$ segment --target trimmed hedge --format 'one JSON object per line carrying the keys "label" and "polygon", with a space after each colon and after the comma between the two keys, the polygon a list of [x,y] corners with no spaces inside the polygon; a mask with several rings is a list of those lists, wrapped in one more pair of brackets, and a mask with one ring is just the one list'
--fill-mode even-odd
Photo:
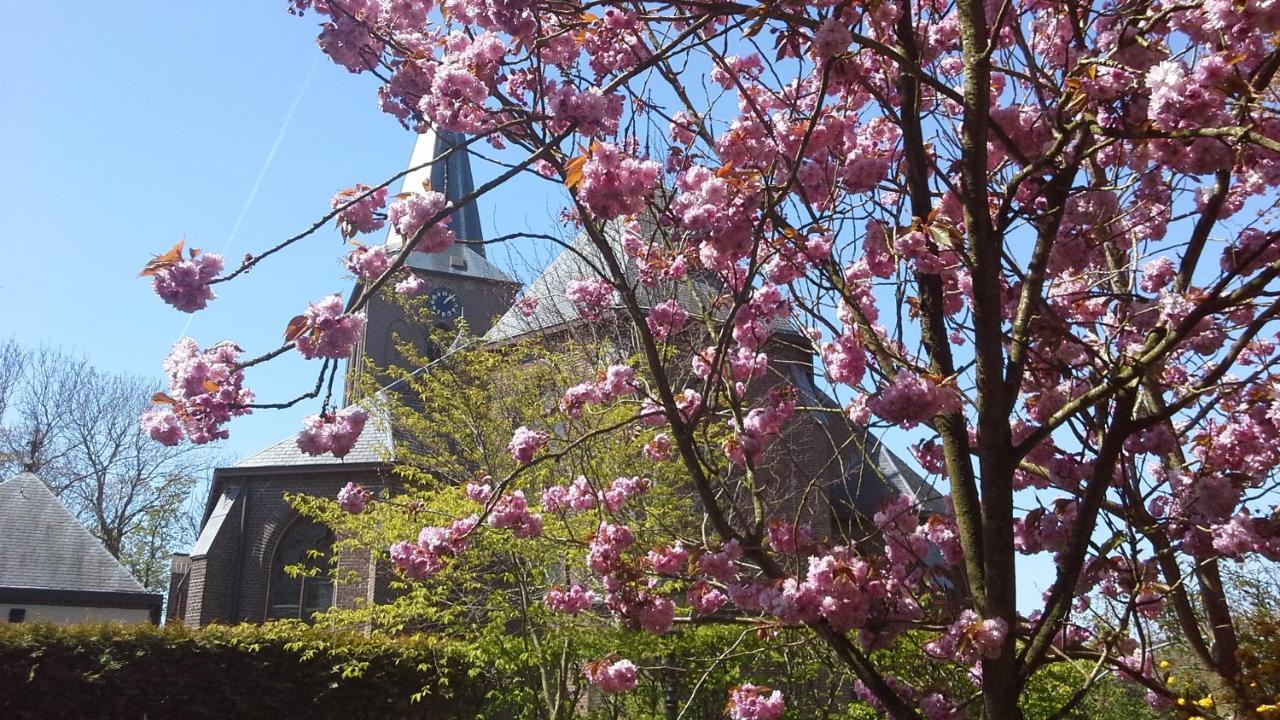
{"label": "trimmed hedge", "polygon": [[332,631],[291,621],[262,625],[214,626],[193,630],[177,627],[104,625],[60,626],[44,624],[0,625],[0,717],[9,720],[79,718],[168,719],[304,718],[311,720],[366,718],[475,718],[484,694],[461,655],[440,641],[426,637],[387,638]]}

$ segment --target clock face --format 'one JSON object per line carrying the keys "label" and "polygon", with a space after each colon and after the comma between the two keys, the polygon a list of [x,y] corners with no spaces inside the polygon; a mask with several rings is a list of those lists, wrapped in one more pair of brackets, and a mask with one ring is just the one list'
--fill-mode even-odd
{"label": "clock face", "polygon": [[452,319],[458,317],[461,312],[461,304],[456,294],[444,287],[431,292],[428,297],[428,305],[433,314],[440,319]]}

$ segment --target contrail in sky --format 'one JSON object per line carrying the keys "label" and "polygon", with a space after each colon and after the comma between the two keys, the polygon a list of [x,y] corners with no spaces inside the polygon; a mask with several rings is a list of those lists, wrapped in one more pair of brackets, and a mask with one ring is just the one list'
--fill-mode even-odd
{"label": "contrail in sky", "polygon": [[[227,251],[236,238],[259,189],[290,126],[302,99],[307,92],[321,61],[321,56],[317,53],[305,79],[295,96],[282,122],[275,139],[262,165],[250,192],[242,208],[230,234],[219,252],[225,257]],[[189,314],[182,330],[179,335],[179,339],[186,336],[195,314]]]}

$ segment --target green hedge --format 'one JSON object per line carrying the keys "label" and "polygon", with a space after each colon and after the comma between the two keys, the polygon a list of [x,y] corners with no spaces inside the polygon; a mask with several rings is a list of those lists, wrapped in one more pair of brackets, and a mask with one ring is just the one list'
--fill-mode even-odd
{"label": "green hedge", "polygon": [[311,720],[366,718],[474,718],[484,692],[460,655],[439,641],[428,637],[380,638],[309,627],[300,623],[282,622],[258,626],[212,626],[196,630],[174,627],[104,625],[60,626],[41,624],[0,625],[0,717],[9,720],[78,718],[167,719],[305,718]]}

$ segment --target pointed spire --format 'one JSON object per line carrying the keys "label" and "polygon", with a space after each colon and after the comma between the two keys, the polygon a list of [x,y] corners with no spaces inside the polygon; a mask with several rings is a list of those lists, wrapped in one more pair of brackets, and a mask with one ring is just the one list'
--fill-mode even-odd
{"label": "pointed spire", "polygon": [[[470,163],[469,152],[464,149],[453,152],[447,157],[410,173],[405,176],[400,192],[422,192],[427,180],[433,190],[443,193],[456,206],[462,198],[473,192],[475,188]],[[452,131],[439,131],[430,126],[418,137],[410,159],[410,167],[418,167],[441,157],[451,149],[462,144],[464,136]],[[454,212],[449,219],[450,226],[457,238],[471,250],[484,257],[485,249],[478,210],[473,200]],[[388,235],[387,244],[389,248],[399,248],[403,242],[393,229]]]}

